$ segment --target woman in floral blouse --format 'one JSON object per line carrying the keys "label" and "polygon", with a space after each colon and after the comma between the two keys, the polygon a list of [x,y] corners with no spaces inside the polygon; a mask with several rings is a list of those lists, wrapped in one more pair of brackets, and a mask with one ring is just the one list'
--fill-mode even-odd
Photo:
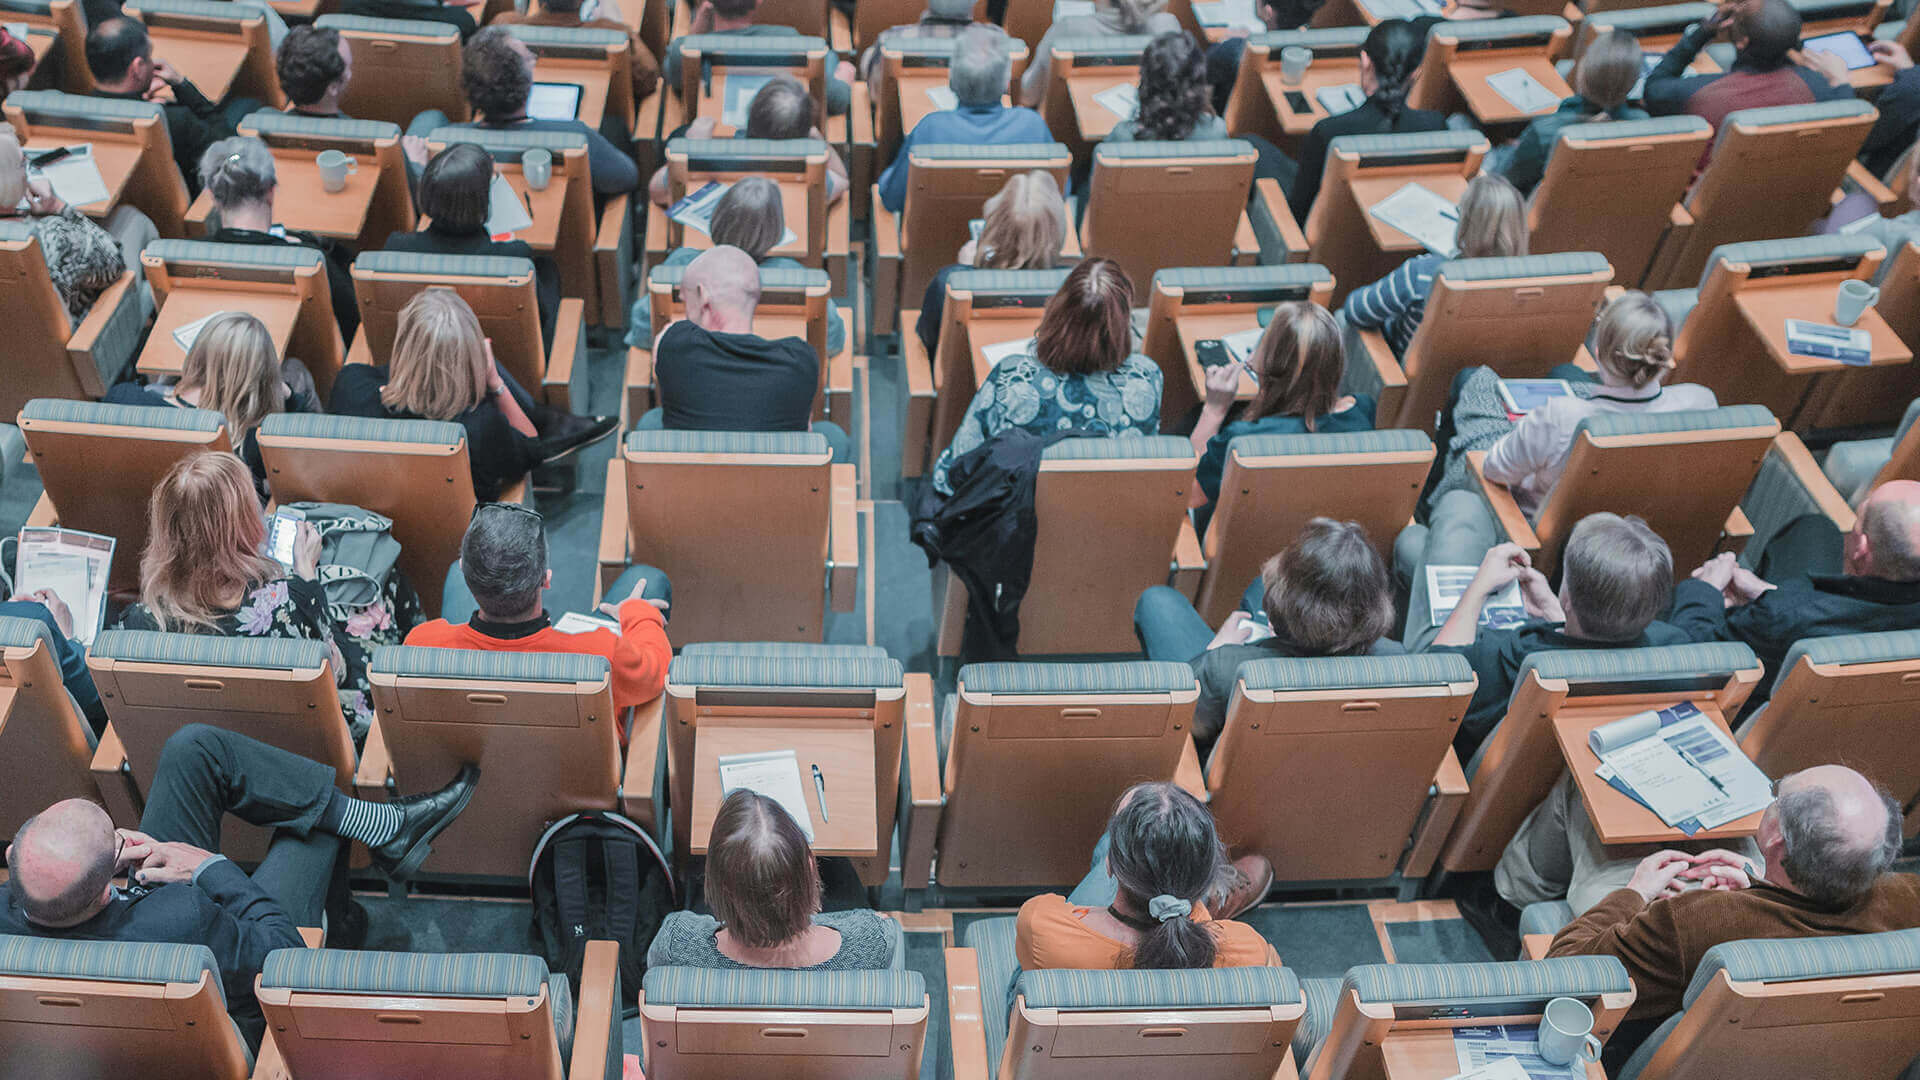
{"label": "woman in floral blouse", "polygon": [[[99,296],[119,279],[128,268],[117,238],[60,199],[44,179],[28,179],[24,154],[12,130],[0,125],[0,217],[17,217],[29,224],[38,240],[51,277],[75,327],[84,319]],[[26,213],[19,209],[24,201]]]}
{"label": "woman in floral blouse", "polygon": [[295,540],[292,573],[262,553],[267,531],[249,468],[231,453],[209,451],[181,460],[157,486],[151,499],[149,544],[142,555],[140,601],[128,608],[118,624],[121,628],[234,636],[303,638],[330,642],[344,715],[351,726],[356,746],[364,739],[372,713],[367,677],[367,661],[377,645],[399,643],[419,617],[418,601],[396,572],[391,575],[384,598],[340,622],[330,617],[326,592],[319,580],[320,533],[303,522]]}
{"label": "woman in floral blouse", "polygon": [[1072,429],[1106,436],[1157,435],[1163,379],[1157,364],[1134,352],[1130,316],[1134,288],[1117,263],[1105,258],[1088,258],[1071,271],[1059,291],[1048,302],[1030,349],[1001,359],[983,382],[952,441],[935,463],[933,481],[936,490],[951,495],[948,472],[956,460],[1011,427],[1038,433]]}

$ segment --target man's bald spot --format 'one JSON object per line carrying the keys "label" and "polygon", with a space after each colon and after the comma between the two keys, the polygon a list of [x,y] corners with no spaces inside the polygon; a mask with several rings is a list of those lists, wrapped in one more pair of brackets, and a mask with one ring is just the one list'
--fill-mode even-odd
{"label": "man's bald spot", "polygon": [[53,805],[21,826],[8,853],[8,863],[28,917],[50,925],[59,925],[90,907],[111,879],[117,839],[111,819],[100,806],[84,799],[70,799]]}
{"label": "man's bald spot", "polygon": [[1920,580],[1920,481],[1896,480],[1884,483],[1875,488],[1861,509],[1861,518],[1858,527],[1867,539],[1875,576],[1903,582]]}
{"label": "man's bald spot", "polygon": [[1812,787],[1824,790],[1832,803],[1835,820],[1840,824],[1852,847],[1861,849],[1873,847],[1883,842],[1887,827],[1887,808],[1884,800],[1871,781],[1855,770],[1842,765],[1830,764],[1811,767],[1794,774],[1782,783],[1783,790]]}
{"label": "man's bald spot", "polygon": [[725,310],[737,318],[751,320],[761,295],[759,268],[752,258],[739,248],[722,244],[702,254],[689,264],[682,279],[683,294],[699,289],[709,305]]}

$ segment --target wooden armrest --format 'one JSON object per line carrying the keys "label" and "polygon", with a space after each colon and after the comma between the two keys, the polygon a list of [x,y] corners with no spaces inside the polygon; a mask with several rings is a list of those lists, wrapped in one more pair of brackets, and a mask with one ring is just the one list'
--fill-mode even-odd
{"label": "wooden armrest", "polygon": [[598,288],[599,309],[595,314],[594,324],[605,327],[625,327],[627,319],[625,286],[632,273],[632,259],[623,257],[623,251],[630,255],[630,220],[633,195],[619,195],[609,200],[602,210],[593,248]]}
{"label": "wooden armrest", "polygon": [[930,882],[935,845],[945,800],[945,793],[939,765],[935,688],[930,673],[909,673],[906,677],[905,753],[908,766],[904,779],[907,785],[908,813],[901,842],[903,888],[924,889]]}
{"label": "wooden armrest", "polygon": [[1751,522],[1741,508],[1736,506],[1730,512],[1723,524],[1721,540],[1718,550],[1742,553],[1754,532]]}
{"label": "wooden armrest", "polygon": [[652,356],[649,350],[629,346],[623,381],[622,416],[622,430],[632,430],[644,413],[653,407],[654,400]]}
{"label": "wooden armrest", "polygon": [[1260,246],[1257,235],[1247,212],[1243,210],[1238,219],[1232,244],[1231,264],[1246,266],[1258,265],[1260,257]]}
{"label": "wooden armrest", "polygon": [[562,298],[557,311],[555,335],[542,381],[543,396],[549,406],[571,412],[571,383],[577,363],[584,364],[586,345],[585,318],[585,301],[579,298]]}
{"label": "wooden armrest", "polygon": [[1380,386],[1376,399],[1378,416],[1383,424],[1398,416],[1407,392],[1407,377],[1401,364],[1381,331],[1357,329],[1353,333],[1363,347],[1358,358],[1349,353],[1349,362],[1359,359],[1370,365],[1376,373]]}
{"label": "wooden armrest", "polygon": [[907,477],[918,477],[927,469],[933,405],[936,397],[936,380],[930,359],[914,325],[919,313],[915,309],[902,313],[899,325],[903,365],[908,394],[906,419],[901,432],[903,473]]}
{"label": "wooden armrest", "polygon": [[371,721],[359,764],[353,778],[354,794],[359,798],[383,802],[388,800],[388,784],[392,779],[392,765],[378,714]]}
{"label": "wooden armrest", "polygon": [[621,802],[625,814],[650,832],[658,832],[660,820],[654,797],[660,762],[660,747],[664,709],[664,693],[651,700],[632,709],[628,736],[627,757],[622,779]]}
{"label": "wooden armrest", "polygon": [[[994,1072],[994,1064],[988,1060],[983,1015],[983,1000],[977,952],[969,948],[947,948],[944,955],[946,975],[953,1070],[953,1080],[987,1080]],[[997,1003],[1001,995],[997,987],[992,997]]]}
{"label": "wooden armrest", "polygon": [[1899,196],[1876,177],[1863,165],[1855,159],[1849,162],[1843,178],[1842,190],[1836,191],[1836,203],[1845,196],[1844,187],[1850,184],[1873,198],[1879,210],[1885,211],[1899,201]]}
{"label": "wooden armrest", "polygon": [[[628,560],[628,531],[627,494],[623,456],[617,453],[608,461],[597,555],[597,561],[601,567],[624,568]],[[595,603],[600,600],[596,594]]]}
{"label": "wooden armrest", "polygon": [[251,1080],[290,1080],[290,1074],[285,1065],[283,1057],[274,1040],[273,1033],[270,1029],[266,1031],[251,1074]]}
{"label": "wooden armrest", "polygon": [[873,241],[877,258],[897,260],[901,258],[901,225],[900,216],[887,209],[880,198],[879,186],[876,182],[871,188],[872,208],[871,213]]}
{"label": "wooden armrest", "polygon": [[855,609],[859,568],[859,517],[857,505],[857,469],[852,463],[831,465],[831,510],[828,558],[829,562],[829,595],[832,611],[849,612]]}
{"label": "wooden armrest", "polygon": [[1784,431],[1775,436],[1769,452],[1778,455],[1787,466],[1800,486],[1843,535],[1852,531],[1856,522],[1856,515],[1844,496],[1836,490],[1815,461],[1799,436],[1792,431]]}
{"label": "wooden armrest", "polygon": [[1416,826],[1403,873],[1407,879],[1422,879],[1428,876],[1468,797],[1469,787],[1454,749],[1450,745],[1434,775],[1428,806],[1421,822]]}
{"label": "wooden armrest", "polygon": [[1468,468],[1495,516],[1507,538],[1529,552],[1537,552],[1541,546],[1540,541],[1510,493],[1504,486],[1486,479],[1484,475],[1484,463],[1487,451],[1470,451],[1467,456]]}
{"label": "wooden armrest", "polygon": [[1524,956],[1530,960],[1540,960],[1546,958],[1555,936],[1550,934],[1527,934],[1522,936],[1522,947]]}
{"label": "wooden armrest", "polygon": [[1256,179],[1253,196],[1262,203],[1276,225],[1283,249],[1283,262],[1304,262],[1308,256],[1309,244],[1300,225],[1295,221],[1286,198],[1276,181],[1271,178]]}
{"label": "wooden armrest", "polygon": [[1190,515],[1182,514],[1173,554],[1172,578],[1173,586],[1190,600],[1195,599],[1207,562]]}
{"label": "wooden armrest", "polygon": [[36,501],[27,521],[27,525],[37,527],[49,527],[57,524],[58,517],[49,496],[43,489]]}
{"label": "wooden armrest", "polygon": [[1210,801],[1210,796],[1196,747],[1190,736],[1183,743],[1173,782],[1203,803]]}
{"label": "wooden armrest", "polygon": [[[126,271],[96,299],[87,316],[75,330],[67,344],[68,357],[83,386],[95,395],[104,394],[107,388],[103,385],[95,387],[100,382],[99,369],[92,355],[99,338],[117,313],[126,292],[136,286],[132,271]],[[6,417],[7,422],[13,422],[13,417]]]}
{"label": "wooden armrest", "polygon": [[135,827],[141,816],[142,800],[130,771],[123,745],[110,721],[100,736],[95,753],[90,763],[90,770],[112,820],[119,826]]}
{"label": "wooden armrest", "polygon": [[572,1080],[602,1080],[608,1073],[608,1055],[617,1051],[612,1041],[613,1027],[621,1022],[622,1006],[618,974],[619,945],[610,940],[591,940],[586,943],[579,986],[575,988],[576,1002],[573,1047],[567,1075]]}
{"label": "wooden armrest", "polygon": [[851,86],[849,113],[849,139],[852,144],[875,145],[876,139],[871,92],[866,83],[855,81]]}

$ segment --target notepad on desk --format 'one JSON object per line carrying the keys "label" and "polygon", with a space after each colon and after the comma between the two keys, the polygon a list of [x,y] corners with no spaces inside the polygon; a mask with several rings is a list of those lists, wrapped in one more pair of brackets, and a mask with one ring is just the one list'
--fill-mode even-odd
{"label": "notepad on desk", "polygon": [[1595,774],[1656,814],[1664,823],[1690,835],[1702,829],[1713,829],[1764,808],[1771,800],[1771,783],[1712,719],[1688,701],[1664,709],[1642,712],[1598,727],[1589,733],[1589,745],[1602,764]]}
{"label": "notepad on desk", "polygon": [[554,621],[551,628],[564,633],[575,634],[588,633],[600,630],[607,630],[617,634],[621,633],[620,627],[617,621],[605,617],[574,612],[565,612]]}
{"label": "notepad on desk", "polygon": [[1010,356],[1032,352],[1036,346],[1033,338],[1004,341],[982,346],[980,350],[981,354],[991,368]]}
{"label": "notepad on desk", "polygon": [[748,113],[753,99],[764,86],[771,82],[774,76],[729,73],[726,77],[721,123],[732,128],[742,128],[746,126]]}
{"label": "notepad on desk", "polygon": [[[66,145],[67,155],[43,165],[30,166],[29,174],[44,178],[59,198],[70,206],[81,207],[106,201],[111,197],[93,154],[93,145],[84,143]],[[56,147],[40,147],[27,151],[29,159],[61,148]]]}
{"label": "notepad on desk", "polygon": [[1264,22],[1255,14],[1253,0],[1203,0],[1192,4],[1195,20],[1204,28],[1227,29],[1239,28],[1258,33],[1266,29]]}
{"label": "notepad on desk", "polygon": [[1108,88],[1094,95],[1092,100],[1123,120],[1129,120],[1135,116],[1138,106],[1137,86],[1131,83],[1123,83]]}
{"label": "notepad on desk", "polygon": [[203,329],[213,320],[230,312],[220,311],[211,313],[174,329],[171,337],[183,352],[190,352]]}
{"label": "notepad on desk", "polygon": [[[711,218],[719,202],[732,185],[715,181],[710,181],[701,187],[685,196],[670,207],[667,213],[670,219],[703,235],[711,236]],[[797,236],[789,228],[784,230],[782,238],[776,247],[787,247],[797,242]]]}
{"label": "notepad on desk", "polygon": [[810,844],[815,838],[813,823],[805,800],[801,774],[796,752],[791,749],[724,755],[717,758],[723,798],[737,790],[748,789],[775,801],[792,817]]}
{"label": "notepad on desk", "polygon": [[1315,93],[1316,100],[1331,115],[1339,115],[1355,109],[1365,101],[1365,94],[1357,83],[1341,83],[1320,88]]}
{"label": "notepad on desk", "polygon": [[534,223],[528,206],[523,198],[504,177],[497,173],[493,177],[489,192],[489,212],[484,228],[490,237],[508,236],[529,227]]}
{"label": "notepad on desk", "polygon": [[1404,233],[1434,253],[1450,258],[1455,255],[1458,211],[1455,205],[1420,183],[1408,183],[1369,208],[1368,213],[1384,223]]}
{"label": "notepad on desk", "polygon": [[925,93],[928,99],[940,110],[954,110],[958,108],[958,101],[957,96],[948,85],[933,85],[925,88]]}
{"label": "notepad on desk", "polygon": [[1490,74],[1486,78],[1487,85],[1517,110],[1530,114],[1550,111],[1558,107],[1560,99],[1529,72],[1525,68],[1515,67]]}
{"label": "notepad on desk", "polygon": [[1053,21],[1057,22],[1064,19],[1077,16],[1092,17],[1095,12],[1095,5],[1094,0],[1055,0],[1053,11]]}

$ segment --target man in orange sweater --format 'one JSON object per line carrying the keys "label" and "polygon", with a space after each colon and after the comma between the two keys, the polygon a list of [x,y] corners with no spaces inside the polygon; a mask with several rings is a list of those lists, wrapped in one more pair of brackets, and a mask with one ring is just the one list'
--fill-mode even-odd
{"label": "man in orange sweater", "polygon": [[492,503],[478,507],[462,541],[460,561],[449,575],[440,618],[416,626],[404,641],[411,646],[519,652],[579,653],[604,656],[610,661],[613,700],[622,714],[657,697],[663,690],[672,654],[664,626],[672,591],[664,573],[652,567],[635,564],[622,573],[607,591],[601,610],[618,621],[619,630],[595,629],[574,633],[555,629],[542,604],[542,595],[551,584],[546,534],[540,513],[518,504]]}

